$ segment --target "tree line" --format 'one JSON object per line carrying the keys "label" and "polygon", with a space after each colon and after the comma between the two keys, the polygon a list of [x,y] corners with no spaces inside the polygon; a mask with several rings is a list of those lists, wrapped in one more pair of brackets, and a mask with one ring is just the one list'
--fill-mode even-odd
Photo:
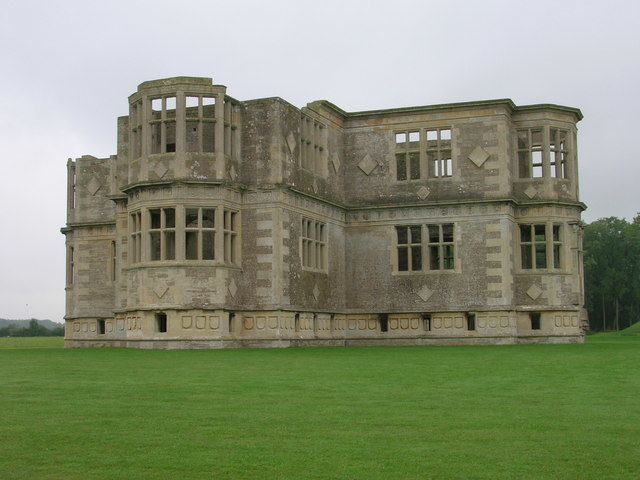
{"label": "tree line", "polygon": [[585,291],[585,307],[588,311],[591,330],[599,331],[623,329],[640,320],[640,212],[631,222],[615,217],[603,218],[585,225],[583,238]]}
{"label": "tree line", "polygon": [[64,336],[64,326],[56,327],[50,329],[43,326],[35,319],[30,319],[28,326],[23,327],[13,324],[0,328],[0,337],[29,337],[52,336]]}

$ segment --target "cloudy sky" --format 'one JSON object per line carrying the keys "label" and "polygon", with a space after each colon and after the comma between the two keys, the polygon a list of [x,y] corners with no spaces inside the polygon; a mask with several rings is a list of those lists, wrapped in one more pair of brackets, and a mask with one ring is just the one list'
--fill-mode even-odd
{"label": "cloudy sky", "polygon": [[0,138],[3,147],[0,198],[0,318],[49,318],[60,322],[64,313],[64,239],[59,230],[65,223],[66,160],[86,154],[102,157],[116,153],[116,116],[127,114],[127,98],[142,81],[179,75],[212,77],[239,100],[279,95],[298,107],[316,99],[327,99],[348,111],[511,97],[518,104],[553,103],[581,108],[586,118],[579,124],[579,154],[582,201],[587,202],[586,222],[610,215],[631,219],[640,209],[638,126],[640,75],[640,3],[629,1],[393,1],[197,1],[25,1],[5,2],[0,17],[2,69],[0,84],[4,106],[0,111]]}

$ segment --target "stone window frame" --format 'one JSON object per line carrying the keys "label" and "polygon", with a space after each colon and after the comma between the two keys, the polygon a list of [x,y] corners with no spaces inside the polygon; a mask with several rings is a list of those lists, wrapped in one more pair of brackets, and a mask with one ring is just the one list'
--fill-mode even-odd
{"label": "stone window frame", "polygon": [[328,127],[321,122],[310,116],[302,112],[300,117],[299,154],[299,164],[301,169],[318,176],[325,176],[327,171],[326,161],[328,145]]}
{"label": "stone window frame", "polygon": [[[428,178],[433,179],[437,178],[441,179],[446,178],[450,178],[454,176],[453,148],[453,131],[451,126],[446,127],[433,127],[425,128],[425,138],[424,140],[427,165]],[[428,135],[432,132],[436,132],[436,139],[430,139]],[[448,132],[448,138],[443,138],[444,132]],[[430,153],[436,157],[431,159]],[[448,150],[449,154],[445,155]]]}
{"label": "stone window frame", "polygon": [[[192,153],[210,154],[211,155],[215,154],[216,142],[215,128],[216,124],[215,110],[218,99],[217,95],[211,94],[194,93],[184,92],[185,110],[185,119],[184,123],[185,135],[185,152]],[[196,148],[190,147],[194,142],[189,142],[190,130],[195,126],[189,124],[195,124],[196,134]],[[205,144],[205,131],[211,128],[211,140],[210,144]],[[190,99],[196,99],[196,105],[189,105]],[[211,115],[206,114],[210,111]]]}
{"label": "stone window frame", "polygon": [[[516,128],[514,143],[514,149],[516,158],[517,180],[529,180],[547,178],[562,180],[572,180],[572,167],[576,152],[575,143],[576,136],[574,131],[566,126],[561,126],[546,124],[540,124]],[[539,132],[539,139],[533,136]]]}
{"label": "stone window frame", "polygon": [[222,226],[223,240],[223,262],[228,265],[238,265],[238,253],[239,216],[239,211],[225,208],[223,210],[223,222]]}
{"label": "stone window frame", "polygon": [[[437,274],[460,273],[459,255],[459,243],[457,239],[458,229],[456,222],[448,221],[444,222],[425,222],[409,224],[400,224],[392,226],[393,243],[395,248],[392,249],[392,266],[394,275]],[[419,247],[421,268],[417,269],[411,269],[413,265],[414,260],[410,254],[408,256],[407,270],[400,270],[400,248],[409,248],[413,249]],[[398,229],[403,227],[410,228],[420,227],[420,242],[403,243],[399,243]],[[452,262],[450,267],[446,266],[444,256],[441,251],[450,245],[452,251]],[[429,227],[438,227],[439,233],[438,238],[438,242],[431,242],[429,236]],[[432,256],[433,248],[437,248],[439,252],[438,268],[432,268]],[[444,241],[444,226],[452,226],[451,241]],[[410,236],[406,240],[411,240]]]}
{"label": "stone window frame", "polygon": [[422,225],[395,225],[396,245],[396,263],[398,272],[421,272],[424,267],[424,260],[423,262],[424,252],[423,238],[424,228]]}
{"label": "stone window frame", "polygon": [[[564,271],[566,260],[565,245],[567,244],[565,236],[567,230],[563,223],[551,221],[531,221],[517,223],[518,252],[518,269],[520,273],[536,273],[559,272]],[[544,227],[544,239],[536,239],[536,227]],[[545,266],[538,266],[538,253],[544,253]],[[530,263],[525,261],[525,250],[529,251],[529,259]],[[528,226],[529,233],[525,238],[523,233]]]}
{"label": "stone window frame", "polygon": [[[393,131],[394,147],[393,176],[395,182],[401,183],[414,182],[422,180],[437,180],[455,177],[453,150],[454,138],[452,125],[439,126],[433,126],[398,129]],[[435,132],[435,138],[430,138]],[[447,174],[440,174],[444,170]]]}
{"label": "stone window frame", "polygon": [[117,278],[117,245],[115,240],[111,240],[109,246],[109,255],[108,266],[107,270],[109,279],[111,282],[115,282]]}
{"label": "stone window frame", "polygon": [[299,245],[300,253],[300,258],[302,270],[323,273],[328,273],[328,242],[327,240],[328,236],[327,223],[307,217],[302,217],[300,225],[301,225],[300,241]]}
{"label": "stone window frame", "polygon": [[142,211],[138,209],[129,213],[128,217],[129,219],[129,264],[135,264],[140,263],[142,259]]}
{"label": "stone window frame", "polygon": [[[138,259],[134,258],[130,246],[128,268],[169,265],[174,266],[210,266],[232,268],[241,268],[241,222],[240,209],[232,207],[219,203],[188,202],[176,204],[156,203],[137,208],[129,213],[129,233],[130,245],[135,245],[135,238],[139,238],[138,242],[141,246]],[[189,209],[215,210],[214,228],[210,229],[214,231],[214,259],[202,259],[200,253],[198,259],[187,259],[187,244],[186,235],[188,231],[197,231],[200,227],[187,227],[187,213]],[[175,254],[173,259],[167,259],[161,256],[160,260],[151,260],[151,233],[160,232],[161,240],[169,229],[173,231],[175,236]],[[175,213],[175,227],[169,228],[151,228],[150,210],[173,209]],[[136,227],[135,214],[141,218],[141,226],[139,231],[132,231]],[[226,212],[231,222],[226,229],[223,223]]]}
{"label": "stone window frame", "polygon": [[[456,263],[455,230],[455,223],[431,223],[425,225],[427,236],[425,238],[428,251],[428,269],[431,271],[440,271],[455,270]],[[438,266],[434,269],[433,262],[434,259],[432,253],[434,249],[438,251]],[[445,227],[451,227],[450,240],[445,239]],[[432,232],[437,228],[437,240],[433,240]],[[450,256],[445,253],[450,248],[451,250]]]}
{"label": "stone window frame", "polygon": [[[148,97],[149,109],[149,116],[146,120],[149,128],[148,142],[150,155],[172,153],[176,152],[177,137],[178,133],[177,129],[178,127],[177,123],[178,101],[177,93],[173,93],[160,95],[153,95]],[[172,129],[173,133],[173,143],[168,142],[170,135]],[[160,109],[153,105],[158,99],[160,102]],[[171,99],[173,104],[173,108],[168,104]],[[159,118],[153,112],[160,112]]]}
{"label": "stone window frame", "polygon": [[66,280],[66,286],[71,287],[75,284],[75,250],[74,246],[68,245],[67,248],[67,257]]}
{"label": "stone window frame", "polygon": [[[170,155],[177,153],[202,155],[213,158],[217,155],[234,162],[239,162],[241,146],[240,139],[241,104],[215,86],[213,90],[208,88],[204,91],[195,88],[184,91],[179,89],[169,92],[159,91],[137,98],[129,104],[129,160],[136,163],[143,157],[152,157]],[[208,129],[207,134],[203,132]]]}
{"label": "stone window frame", "polygon": [[[216,207],[185,206],[184,211],[184,253],[185,261],[201,261],[216,260],[215,248],[216,244],[216,218],[218,213]],[[190,251],[190,243],[194,241],[189,239],[195,237],[195,258],[191,258]],[[192,215],[195,210],[195,226],[190,219],[189,215]],[[208,218],[212,211],[212,220],[209,224]],[[211,250],[209,250],[208,244],[211,244]],[[206,241],[208,236],[210,241]]]}
{"label": "stone window frame", "polygon": [[401,182],[409,182],[421,179],[423,170],[422,165],[420,140],[422,136],[420,129],[409,129],[407,130],[394,132],[395,146],[395,151],[396,181]]}
{"label": "stone window frame", "polygon": [[[176,259],[176,208],[172,206],[147,208],[147,214],[148,218],[147,223],[147,245],[149,256],[149,261],[170,261]],[[154,212],[158,212],[157,220],[154,219]],[[157,254],[156,251],[156,243],[157,245]]]}
{"label": "stone window frame", "polygon": [[130,140],[131,150],[131,159],[136,160],[142,157],[144,137],[143,136],[143,122],[144,112],[142,99],[130,104],[129,117]]}
{"label": "stone window frame", "polygon": [[225,95],[223,99],[224,103],[223,108],[224,129],[223,138],[223,151],[224,155],[234,160],[239,160],[239,152],[240,148],[239,137],[239,120],[238,103],[232,100],[231,97]]}

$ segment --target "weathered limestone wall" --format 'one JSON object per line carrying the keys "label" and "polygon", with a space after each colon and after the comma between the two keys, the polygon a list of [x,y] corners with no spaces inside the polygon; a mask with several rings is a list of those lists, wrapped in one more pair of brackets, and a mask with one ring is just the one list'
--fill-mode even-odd
{"label": "weathered limestone wall", "polygon": [[[299,109],[277,97],[239,102],[226,95],[226,88],[206,78],[179,77],[142,83],[129,99],[129,115],[118,118],[118,154],[101,160],[87,155],[69,163],[69,194],[66,236],[68,263],[66,346],[119,346],[143,348],[223,348],[319,345],[390,345],[556,343],[582,342],[580,316],[583,302],[582,255],[575,124],[582,116],[576,109],[545,105],[517,107],[507,100],[348,113],[323,100]],[[430,225],[453,225],[454,268],[427,267],[429,243],[421,241],[423,269],[400,271],[396,227],[421,226],[424,237]],[[215,209],[215,259],[187,259],[187,209]],[[561,266],[522,268],[520,225],[546,225],[548,236],[558,227],[561,238],[544,241],[548,263],[559,244]],[[175,209],[175,257],[151,259],[151,213],[154,209]],[[521,129],[543,130],[544,162],[541,178],[522,178],[518,157]],[[451,173],[434,173],[427,152],[432,129],[450,130]],[[315,266],[302,265],[303,223],[322,229],[326,260]],[[560,179],[551,174],[551,133],[555,128],[567,132],[567,176]],[[419,152],[420,179],[398,180],[397,152]],[[224,221],[224,211],[236,214],[236,258],[232,260],[225,255],[229,228]],[[134,255],[134,216],[139,214],[140,255]],[[399,147],[395,134],[414,132],[414,139]]]}

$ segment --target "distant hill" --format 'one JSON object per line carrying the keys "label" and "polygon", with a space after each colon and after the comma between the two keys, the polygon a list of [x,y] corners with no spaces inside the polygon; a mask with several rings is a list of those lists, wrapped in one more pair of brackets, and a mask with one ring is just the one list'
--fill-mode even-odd
{"label": "distant hill", "polygon": [[[30,319],[21,320],[1,319],[0,317],[0,328],[6,327],[10,325],[14,325],[20,328],[25,328],[29,326]],[[50,330],[63,326],[63,324],[51,321],[47,319],[43,320],[36,319],[41,326],[46,328]]]}

